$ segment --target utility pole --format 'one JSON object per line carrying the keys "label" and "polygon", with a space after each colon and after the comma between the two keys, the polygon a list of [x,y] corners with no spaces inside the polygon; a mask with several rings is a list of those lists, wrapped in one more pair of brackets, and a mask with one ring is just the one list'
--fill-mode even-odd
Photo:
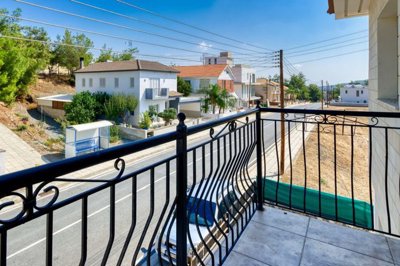
{"label": "utility pole", "polygon": [[325,81],[321,80],[321,88],[322,92],[321,101],[321,110],[325,109],[324,108],[323,104],[324,100],[324,82]]}
{"label": "utility pole", "polygon": [[326,81],[326,88],[327,86],[326,95],[327,93],[326,98],[326,104],[328,107],[329,99],[329,95],[330,87],[328,81]]}
{"label": "utility pole", "polygon": [[[285,171],[285,119],[284,114],[285,113],[281,112],[281,151],[280,170],[280,174],[283,175]],[[280,106],[282,109],[285,108],[285,104],[284,99],[285,95],[284,90],[284,76],[283,61],[284,63],[283,54],[283,50],[280,50]]]}

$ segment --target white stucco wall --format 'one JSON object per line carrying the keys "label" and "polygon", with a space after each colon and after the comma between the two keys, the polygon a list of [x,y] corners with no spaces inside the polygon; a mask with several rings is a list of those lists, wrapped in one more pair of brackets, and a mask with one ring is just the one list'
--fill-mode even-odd
{"label": "white stucco wall", "polygon": [[[369,17],[369,34],[370,50],[369,59],[370,63],[369,68],[369,107],[370,111],[375,111],[398,112],[399,106],[397,96],[400,87],[398,74],[400,49],[398,45],[398,38],[399,32],[398,25],[400,12],[398,8],[400,0],[375,0],[370,2]],[[372,180],[374,195],[374,222],[375,228],[388,232],[388,221],[386,203],[385,164],[386,153],[385,144],[385,129],[372,129],[373,134],[371,140],[372,148]],[[388,129],[388,189],[389,209],[391,217],[391,227],[392,233],[400,234],[400,197],[399,193],[400,155],[400,131]],[[400,127],[400,123],[399,119],[389,119],[379,118],[379,126],[393,126]]]}
{"label": "white stucco wall", "polygon": [[[138,99],[139,103],[134,115],[131,120],[134,125],[136,125],[140,119],[140,114],[148,110],[150,105],[158,105],[159,112],[163,112],[168,101],[163,99],[157,100],[146,100],[145,95],[145,89],[150,87],[150,78],[155,78],[160,79],[160,88],[167,88],[171,91],[177,91],[177,74],[175,73],[148,71],[122,71],[120,72],[108,72],[86,73],[76,73],[76,91],[79,92],[86,91],[95,92],[99,91],[111,94],[120,93],[131,95],[133,95]],[[106,78],[106,85],[104,88],[100,87],[100,78]],[[130,78],[134,78],[134,88],[130,88]],[[119,78],[119,85],[116,89],[114,79]],[[89,87],[89,79],[93,78],[93,86]],[[82,79],[85,79],[86,86],[83,87]]]}
{"label": "white stucco wall", "polygon": [[190,82],[192,89],[192,93],[196,93],[200,88],[200,80],[202,79],[206,79],[210,80],[210,85],[214,85],[217,84],[217,78],[215,77],[200,77],[202,78],[196,77],[184,77],[183,79]]}
{"label": "white stucco wall", "polygon": [[[340,96],[341,102],[350,103],[368,103],[368,88],[364,86],[357,85],[353,86],[349,85],[344,87],[340,89]],[[358,97],[357,94],[357,90],[358,92]]]}

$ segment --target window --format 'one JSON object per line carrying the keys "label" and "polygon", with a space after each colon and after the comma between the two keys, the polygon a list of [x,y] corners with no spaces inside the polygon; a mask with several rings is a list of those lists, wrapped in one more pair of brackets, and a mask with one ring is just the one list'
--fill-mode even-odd
{"label": "window", "polygon": [[91,78],[89,78],[89,87],[93,87],[93,79]]}
{"label": "window", "polygon": [[361,90],[361,94],[363,94],[363,90]]}
{"label": "window", "polygon": [[82,80],[82,87],[86,87],[86,80],[84,77]]}
{"label": "window", "polygon": [[105,88],[106,86],[106,79],[104,78],[100,78],[99,81],[99,85],[101,88]]}
{"label": "window", "polygon": [[359,97],[360,95],[360,91],[358,89],[356,92],[356,97]]}
{"label": "window", "polygon": [[214,58],[214,64],[217,64],[217,58]]}
{"label": "window", "polygon": [[63,102],[57,101],[53,101],[52,104],[52,109],[64,110],[65,103]]}
{"label": "window", "polygon": [[160,79],[154,78],[152,78],[148,79],[150,80],[150,88],[157,89],[161,88],[160,87]]}
{"label": "window", "polygon": [[348,94],[348,92],[349,91],[345,90],[345,94]]}
{"label": "window", "polygon": [[208,59],[208,64],[211,64],[211,58]]}
{"label": "window", "polygon": [[210,84],[210,80],[208,79],[201,79],[200,82],[200,88],[208,88]]}
{"label": "window", "polygon": [[114,78],[114,84],[115,88],[118,88],[119,86],[119,78]]}
{"label": "window", "polygon": [[131,77],[130,80],[130,88],[134,88],[135,78]]}

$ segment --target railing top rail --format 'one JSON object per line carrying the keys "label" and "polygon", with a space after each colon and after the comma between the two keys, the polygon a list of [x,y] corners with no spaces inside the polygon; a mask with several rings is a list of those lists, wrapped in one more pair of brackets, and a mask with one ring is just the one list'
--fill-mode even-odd
{"label": "railing top rail", "polygon": [[51,181],[56,177],[62,176],[72,172],[76,171],[125,156],[133,153],[151,148],[177,139],[177,133],[175,130],[174,132],[168,133],[153,137],[149,139],[140,140],[92,153],[47,164],[0,176],[0,197],[1,197],[17,189],[41,182]]}
{"label": "railing top rail", "polygon": [[358,111],[348,111],[342,110],[344,111],[336,110],[327,110],[305,109],[294,109],[272,108],[260,108],[261,113],[262,112],[284,113],[299,114],[304,114],[327,115],[347,116],[364,117],[370,117],[393,118],[400,118],[400,112],[380,112]]}
{"label": "railing top rail", "polygon": [[228,123],[228,122],[242,118],[255,113],[257,112],[257,109],[252,109],[240,113],[229,116],[216,120],[201,124],[200,125],[192,126],[188,128],[188,135],[190,135],[198,133],[207,129],[213,128],[213,127]]}

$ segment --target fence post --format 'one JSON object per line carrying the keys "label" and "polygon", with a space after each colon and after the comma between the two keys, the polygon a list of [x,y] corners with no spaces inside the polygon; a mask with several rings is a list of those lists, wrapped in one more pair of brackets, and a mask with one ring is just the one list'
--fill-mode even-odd
{"label": "fence post", "polygon": [[264,198],[263,197],[263,186],[262,165],[262,137],[263,137],[261,133],[261,116],[260,105],[260,101],[257,101],[256,123],[256,141],[257,147],[256,145],[257,166],[257,210],[261,211],[264,210],[263,203]]}
{"label": "fence post", "polygon": [[188,221],[186,208],[187,202],[187,127],[184,122],[186,118],[185,114],[179,113],[178,115],[179,123],[177,127],[177,133],[178,133],[176,145],[176,152],[177,156],[176,163],[176,178],[177,176],[176,185],[177,200],[176,211],[176,228],[177,236],[176,234],[177,246],[177,255],[176,266],[187,266],[187,237]]}

